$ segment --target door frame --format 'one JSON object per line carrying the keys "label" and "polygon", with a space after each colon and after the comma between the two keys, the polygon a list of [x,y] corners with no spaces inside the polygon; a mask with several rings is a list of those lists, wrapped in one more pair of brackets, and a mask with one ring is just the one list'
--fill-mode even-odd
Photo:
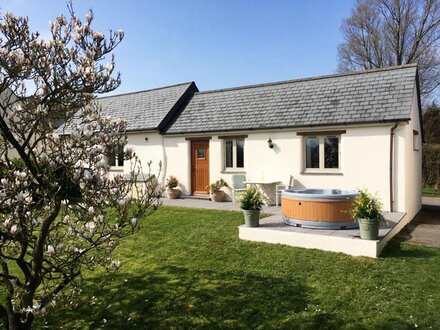
{"label": "door frame", "polygon": [[191,191],[191,195],[198,194],[196,195],[204,194],[208,194],[205,192],[195,191],[195,179],[196,171],[192,169],[196,167],[194,163],[195,159],[194,154],[195,150],[193,147],[194,144],[199,143],[206,143],[207,147],[205,153],[205,157],[207,158],[208,174],[208,180],[207,184],[209,184],[210,172],[210,143],[210,138],[199,138],[195,139],[191,139],[190,142],[190,173]]}

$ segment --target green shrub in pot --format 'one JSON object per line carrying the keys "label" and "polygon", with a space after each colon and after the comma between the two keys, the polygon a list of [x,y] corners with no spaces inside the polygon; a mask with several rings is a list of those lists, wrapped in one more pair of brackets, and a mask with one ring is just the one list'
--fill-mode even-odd
{"label": "green shrub in pot", "polygon": [[358,222],[360,230],[360,235],[362,239],[373,240],[378,240],[379,227],[381,223],[385,223],[385,220],[382,214],[382,205],[378,198],[369,193],[367,189],[363,189],[358,191],[358,195],[354,198],[352,209],[351,207],[350,213],[354,220]]}
{"label": "green shrub in pot", "polygon": [[249,187],[241,194],[238,199],[238,203],[239,207],[243,210],[245,221],[246,226],[251,227],[259,227],[259,217],[262,206],[264,202],[264,199],[259,189],[255,187]]}
{"label": "green shrub in pot", "polygon": [[222,180],[224,179],[220,179],[212,183],[206,187],[207,192],[209,193],[212,201],[215,202],[222,202],[224,199],[225,194],[222,188],[228,188],[229,186],[226,181]]}
{"label": "green shrub in pot", "polygon": [[173,199],[179,198],[181,194],[181,190],[178,187],[179,183],[178,179],[174,176],[169,176],[169,177],[166,182],[166,190],[168,197],[168,198]]}

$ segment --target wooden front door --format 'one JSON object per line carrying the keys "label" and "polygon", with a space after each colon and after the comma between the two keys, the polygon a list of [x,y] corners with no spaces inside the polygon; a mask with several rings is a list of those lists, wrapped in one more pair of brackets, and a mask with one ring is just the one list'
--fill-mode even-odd
{"label": "wooden front door", "polygon": [[195,140],[191,142],[191,188],[192,194],[207,194],[206,187],[209,183],[209,140]]}

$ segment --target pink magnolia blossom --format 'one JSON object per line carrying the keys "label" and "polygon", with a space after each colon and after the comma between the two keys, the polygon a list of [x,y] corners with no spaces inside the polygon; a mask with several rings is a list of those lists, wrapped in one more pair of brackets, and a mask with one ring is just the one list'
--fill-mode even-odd
{"label": "pink magnolia blossom", "polygon": [[[2,169],[0,176],[0,233],[5,233],[2,237],[2,253],[13,266],[6,275],[0,267],[0,278],[14,277],[22,281],[0,281],[1,290],[5,290],[5,284],[12,285],[14,294],[0,302],[1,310],[7,311],[7,320],[19,320],[21,326],[29,328],[35,316],[66,295],[59,293],[55,288],[64,287],[79,291],[81,283],[75,281],[82,269],[99,267],[119,269],[121,262],[112,259],[113,252],[121,238],[132,234],[139,229],[138,221],[158,207],[160,195],[157,180],[136,181],[135,173],[150,173],[149,165],[142,165],[132,150],[126,147],[126,121],[106,115],[93,99],[99,94],[110,92],[120,84],[119,75],[112,76],[115,64],[112,54],[124,35],[122,30],[105,35],[92,27],[93,13],[87,13],[84,23],[79,19],[69,4],[69,18],[60,15],[51,22],[49,38],[42,38],[42,34],[33,33],[26,18],[0,14],[0,54],[2,61],[0,68],[0,95],[15,95],[2,99],[0,134],[0,162]],[[115,150],[119,147],[125,148],[124,158],[130,171],[128,176],[110,174],[105,158],[110,150]],[[27,251],[26,260],[36,270],[33,281],[23,281],[29,274],[20,265],[20,250]],[[59,118],[66,123],[56,130]],[[18,328],[18,324],[11,324],[11,328]],[[130,198],[137,195],[135,202]]]}
{"label": "pink magnolia blossom", "polygon": [[48,245],[46,254],[49,256],[53,256],[55,254],[55,250],[53,246],[52,245]]}
{"label": "pink magnolia blossom", "polygon": [[14,224],[14,226],[13,224],[10,230],[11,234],[14,235],[18,232],[18,228],[17,225]]}

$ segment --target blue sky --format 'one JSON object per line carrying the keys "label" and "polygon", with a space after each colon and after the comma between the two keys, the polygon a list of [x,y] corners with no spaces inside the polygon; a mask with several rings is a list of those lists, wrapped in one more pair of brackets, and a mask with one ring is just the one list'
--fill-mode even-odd
{"label": "blue sky", "polygon": [[[342,39],[339,28],[343,19],[349,15],[355,0],[289,0],[249,0],[245,1],[221,0],[117,1],[101,0],[91,1],[75,0],[74,5],[77,16],[84,17],[89,8],[93,9],[95,16],[95,28],[102,31],[124,29],[125,39],[115,52],[117,69],[122,73],[122,84],[115,93],[122,93],[164,86],[194,80],[201,91],[205,90],[284,80],[334,73],[337,65],[336,47]],[[48,22],[60,13],[66,13],[65,0],[3,0],[0,4],[1,12],[10,11],[18,15],[28,16],[32,27],[43,35],[48,34]]]}

